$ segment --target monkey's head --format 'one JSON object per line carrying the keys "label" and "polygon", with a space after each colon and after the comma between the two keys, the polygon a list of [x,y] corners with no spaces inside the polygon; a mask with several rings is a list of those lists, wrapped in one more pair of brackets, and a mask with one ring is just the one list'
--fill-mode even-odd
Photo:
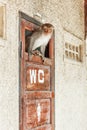
{"label": "monkey's head", "polygon": [[41,29],[42,27],[42,29],[45,34],[52,34],[53,32],[54,26],[53,25],[49,23],[44,23],[46,24],[42,24]]}

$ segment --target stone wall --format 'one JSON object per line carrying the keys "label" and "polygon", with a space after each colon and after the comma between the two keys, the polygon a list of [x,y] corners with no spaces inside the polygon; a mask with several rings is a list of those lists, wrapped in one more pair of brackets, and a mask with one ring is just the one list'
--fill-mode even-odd
{"label": "stone wall", "polygon": [[18,55],[19,43],[19,11],[21,11],[30,16],[33,17],[33,14],[39,12],[42,16],[42,17],[45,22],[49,22],[53,24],[55,28],[55,130],[86,130],[87,128],[87,124],[86,122],[87,118],[86,113],[87,115],[87,101],[86,74],[85,55],[85,51],[83,54],[83,61],[81,62],[76,62],[69,59],[64,58],[64,44],[67,40],[71,43],[80,44],[82,44],[84,48],[84,1],[82,0],[33,0],[35,1],[29,0],[0,0],[0,2],[6,5],[6,35],[5,39],[0,38],[0,105],[0,130],[19,130],[19,59]]}

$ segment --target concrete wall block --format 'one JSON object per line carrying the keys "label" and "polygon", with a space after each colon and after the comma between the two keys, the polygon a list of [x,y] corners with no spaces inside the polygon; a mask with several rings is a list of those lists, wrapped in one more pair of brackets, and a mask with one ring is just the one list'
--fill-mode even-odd
{"label": "concrete wall block", "polygon": [[45,22],[48,22],[54,25],[55,29],[55,130],[86,130],[87,128],[87,124],[86,122],[87,118],[86,113],[87,115],[87,106],[86,99],[87,101],[86,82],[86,67],[84,61],[78,65],[77,61],[76,63],[70,61],[66,62],[64,60],[64,45],[65,41],[71,42],[77,44],[79,43],[84,44],[84,15],[83,0],[47,0],[42,1],[40,0],[31,1],[27,0],[0,0],[0,2],[4,2],[6,5],[6,36],[7,36],[5,40],[1,39],[0,40],[3,46],[0,46],[0,105],[1,103],[0,110],[0,129],[3,130],[19,130],[19,75],[19,59],[18,55],[19,39],[19,13],[17,12],[21,11],[32,17],[33,17],[33,14],[39,12],[42,16]]}

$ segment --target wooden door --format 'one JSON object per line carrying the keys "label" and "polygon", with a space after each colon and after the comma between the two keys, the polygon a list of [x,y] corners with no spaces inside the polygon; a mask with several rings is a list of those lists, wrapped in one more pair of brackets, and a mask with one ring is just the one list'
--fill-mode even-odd
{"label": "wooden door", "polygon": [[21,18],[20,25],[20,38],[22,49],[21,47],[20,65],[21,69],[20,70],[20,130],[54,130],[54,59],[54,54],[53,36],[49,43],[48,48],[46,53],[50,53],[45,56],[45,62],[42,61],[41,57],[37,56],[32,56],[32,58],[30,61],[28,54],[27,48],[27,44],[29,44],[29,40],[32,34],[32,33],[40,24],[41,23],[37,24],[39,22],[32,22],[30,19],[30,21],[23,18]]}

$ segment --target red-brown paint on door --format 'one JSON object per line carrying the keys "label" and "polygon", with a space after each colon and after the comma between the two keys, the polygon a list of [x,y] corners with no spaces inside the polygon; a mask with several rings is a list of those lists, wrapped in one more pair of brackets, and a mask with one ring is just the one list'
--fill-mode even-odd
{"label": "red-brown paint on door", "polygon": [[20,56],[21,63],[20,80],[21,84],[20,85],[20,130],[54,130],[54,80],[53,82],[54,76],[54,64],[53,57],[54,59],[53,50],[53,39],[50,40],[49,47],[49,57],[44,61],[46,61],[44,64],[39,56],[32,56],[32,60],[30,62],[28,55],[28,53],[25,48],[26,48],[26,36],[24,36],[28,33],[30,37],[33,30],[39,26],[22,18],[21,20],[20,31],[20,35],[22,43],[21,42],[22,46],[21,57]]}

